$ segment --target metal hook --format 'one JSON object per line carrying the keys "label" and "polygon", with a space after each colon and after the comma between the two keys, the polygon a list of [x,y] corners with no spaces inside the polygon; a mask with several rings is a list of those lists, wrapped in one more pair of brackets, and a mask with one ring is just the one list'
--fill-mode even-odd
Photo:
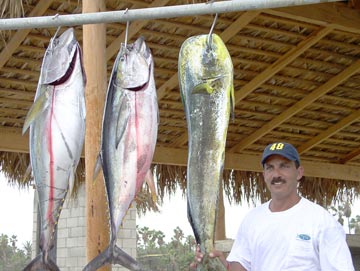
{"label": "metal hook", "polygon": [[[126,50],[127,47],[128,33],[129,25],[129,21],[126,22],[125,37],[125,42],[124,44]],[[124,12],[124,14],[127,14],[128,10],[128,8],[126,8]]]}
{"label": "metal hook", "polygon": [[57,35],[61,28],[61,26],[59,26],[56,31],[54,35],[50,40],[50,43],[49,46],[51,50],[53,47],[54,40],[56,39]]}
{"label": "metal hook", "polygon": [[128,33],[129,25],[129,21],[126,22],[125,38],[125,49],[127,47]]}
{"label": "metal hook", "polygon": [[218,18],[218,13],[216,13],[214,20],[211,27],[210,31],[208,35],[207,43],[208,47],[210,47],[211,50],[212,37],[213,31]]}

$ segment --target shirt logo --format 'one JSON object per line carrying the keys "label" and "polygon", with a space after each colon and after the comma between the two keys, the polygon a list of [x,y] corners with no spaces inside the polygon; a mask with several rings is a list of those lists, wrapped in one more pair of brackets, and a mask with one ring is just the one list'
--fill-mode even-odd
{"label": "shirt logo", "polygon": [[298,240],[307,241],[311,240],[311,237],[309,235],[305,234],[298,234],[296,238]]}

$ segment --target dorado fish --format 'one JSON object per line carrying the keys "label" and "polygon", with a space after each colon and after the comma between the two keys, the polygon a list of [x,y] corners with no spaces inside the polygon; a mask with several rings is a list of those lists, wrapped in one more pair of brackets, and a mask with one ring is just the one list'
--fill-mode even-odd
{"label": "dorado fish", "polygon": [[40,247],[41,252],[23,271],[44,270],[54,271],[59,269],[50,255],[55,243],[55,237],[58,221],[67,192],[73,187],[74,175],[80,158],[85,136],[85,104],[84,89],[86,80],[82,62],[81,49],[74,35],[74,31],[71,27],[59,37],[52,38],[44,56],[34,103],[28,113],[23,128],[23,133],[30,127],[29,147],[30,151],[30,158],[39,204],[39,210],[41,218]]}
{"label": "dorado fish", "polygon": [[226,269],[218,259],[211,259],[206,255],[214,249],[214,241],[216,216],[220,186],[224,161],[226,138],[230,112],[233,108],[234,95],[233,82],[233,67],[230,55],[219,36],[213,33],[210,40],[208,35],[201,35],[188,38],[182,45],[180,50],[178,68],[181,97],[185,109],[188,131],[187,192],[188,219],[193,230],[195,238],[205,256],[201,264],[198,264],[197,271],[220,271]]}
{"label": "dorado fish", "polygon": [[103,171],[110,213],[110,242],[109,247],[91,261],[83,270],[88,271],[94,271],[106,264],[119,264],[131,270],[143,270],[137,261],[127,254],[116,245],[117,234],[126,213],[143,183],[146,175],[150,168],[157,140],[158,114],[158,108],[155,84],[153,73],[154,66],[151,53],[142,36],[132,44],[122,45],[114,64],[108,88],[103,118],[102,131],[101,149],[99,158]]}

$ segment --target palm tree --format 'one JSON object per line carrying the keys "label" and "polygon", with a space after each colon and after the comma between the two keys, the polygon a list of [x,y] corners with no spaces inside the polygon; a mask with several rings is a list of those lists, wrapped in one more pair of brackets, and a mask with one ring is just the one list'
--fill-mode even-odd
{"label": "palm tree", "polygon": [[351,219],[349,223],[349,227],[350,229],[354,229],[354,233],[356,234],[360,234],[360,215],[356,215],[356,217]]}

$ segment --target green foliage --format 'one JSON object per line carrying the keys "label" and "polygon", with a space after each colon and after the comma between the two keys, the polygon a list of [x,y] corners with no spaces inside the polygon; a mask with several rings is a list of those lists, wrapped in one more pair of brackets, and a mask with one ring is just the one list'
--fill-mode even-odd
{"label": "green foliage", "polygon": [[350,235],[352,229],[354,229],[354,231],[355,235],[360,233],[360,217],[358,214],[355,218],[351,218],[351,206],[349,202],[348,201],[342,204],[339,203],[337,207],[335,206],[330,206],[329,209],[333,216],[337,216],[337,219],[340,224],[344,226],[345,218],[347,221],[348,228],[348,232]]}
{"label": "green foliage", "polygon": [[360,234],[360,215],[356,215],[356,217],[355,218],[351,218],[349,224],[349,228],[354,230],[355,235],[356,234]]}
{"label": "green foliage", "polygon": [[17,240],[17,236],[14,235],[9,238],[7,235],[1,234],[0,237],[0,271],[18,270],[22,270],[31,259],[31,243],[27,241],[24,245],[24,250],[20,249],[16,246]]}
{"label": "green foliage", "polygon": [[137,258],[144,267],[154,271],[180,271],[189,270],[189,264],[193,261],[196,244],[194,237],[190,235],[185,238],[183,231],[178,227],[176,228],[170,242],[166,243],[164,240],[166,235],[161,231],[151,230],[147,227],[139,228],[137,226],[137,238],[138,242],[137,251]]}

